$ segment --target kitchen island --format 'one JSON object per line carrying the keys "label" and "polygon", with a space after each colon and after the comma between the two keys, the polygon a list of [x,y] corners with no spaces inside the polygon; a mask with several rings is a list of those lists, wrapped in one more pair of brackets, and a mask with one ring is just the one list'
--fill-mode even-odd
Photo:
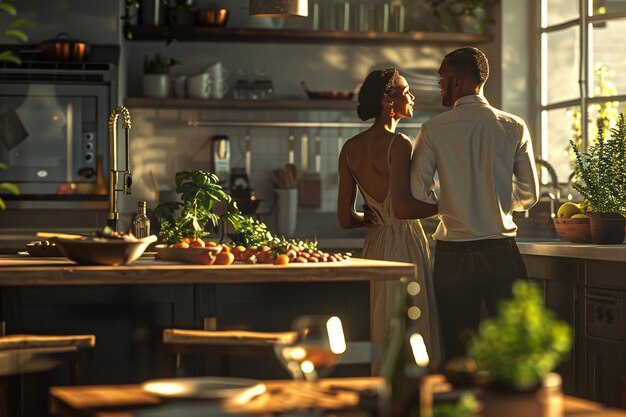
{"label": "kitchen island", "polygon": [[626,373],[626,245],[605,245],[579,244],[560,241],[542,242],[517,242],[525,261],[529,277],[543,288],[545,304],[562,319],[567,321],[574,329],[574,342],[570,358],[559,370],[564,376],[564,388],[567,393],[614,406],[620,404],[620,384]]}
{"label": "kitchen island", "polygon": [[[413,264],[355,259],[344,262],[316,264],[292,264],[285,266],[238,264],[227,266],[203,266],[158,261],[146,256],[128,266],[79,266],[64,258],[39,258],[4,256],[0,258],[0,288],[2,292],[2,317],[8,333],[52,333],[59,334],[82,333],[96,334],[96,346],[92,359],[85,369],[84,383],[131,383],[161,376],[162,350],[162,329],[170,327],[201,329],[212,318],[217,318],[217,329],[245,329],[263,331],[287,331],[294,317],[304,314],[335,314],[342,318],[348,341],[382,341],[385,329],[385,282],[416,274]],[[268,377],[276,377],[276,370],[255,369]]]}

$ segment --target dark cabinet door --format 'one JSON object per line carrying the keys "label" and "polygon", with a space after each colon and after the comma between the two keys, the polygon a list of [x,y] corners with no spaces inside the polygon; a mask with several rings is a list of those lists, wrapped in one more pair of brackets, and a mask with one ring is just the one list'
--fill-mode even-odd
{"label": "dark cabinet door", "polygon": [[556,370],[563,378],[563,391],[569,395],[581,395],[584,390],[581,365],[583,356],[584,336],[582,329],[584,309],[580,304],[582,287],[579,271],[579,260],[575,259],[534,256],[524,256],[529,278],[538,285],[543,292],[545,307],[554,312],[557,317],[570,325],[574,333],[573,338],[572,349],[569,356]]}
{"label": "dark cabinet door", "polygon": [[612,406],[619,406],[619,383],[621,375],[624,374],[624,367],[622,347],[620,342],[591,338],[587,338],[586,375],[586,398],[591,400],[600,402]]}

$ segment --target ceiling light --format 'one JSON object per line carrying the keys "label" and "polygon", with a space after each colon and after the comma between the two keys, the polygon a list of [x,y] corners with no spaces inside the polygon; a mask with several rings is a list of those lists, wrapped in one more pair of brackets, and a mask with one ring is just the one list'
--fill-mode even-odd
{"label": "ceiling light", "polygon": [[281,17],[300,16],[304,17],[308,16],[308,0],[249,0],[249,13],[251,16],[268,17]]}

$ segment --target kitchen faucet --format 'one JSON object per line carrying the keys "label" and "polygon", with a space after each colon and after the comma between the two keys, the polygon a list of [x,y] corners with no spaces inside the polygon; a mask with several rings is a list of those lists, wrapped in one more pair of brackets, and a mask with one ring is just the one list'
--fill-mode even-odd
{"label": "kitchen faucet", "polygon": [[[111,112],[108,125],[109,129],[109,211],[107,219],[107,224],[112,230],[117,231],[117,225],[119,218],[119,214],[117,204],[117,192],[122,192],[127,195],[131,194],[132,179],[129,167],[129,133],[131,126],[130,114],[127,108],[123,106],[118,106]],[[125,133],[125,169],[122,171],[118,170],[117,157],[117,120],[120,113],[123,118],[123,125]],[[118,188],[119,173],[124,172],[123,189]]]}
{"label": "kitchen faucet", "polygon": [[544,167],[550,176],[550,183],[548,184],[552,189],[552,191],[545,191],[541,192],[538,201],[545,197],[550,198],[550,205],[551,217],[556,217],[560,204],[559,200],[560,196],[560,190],[557,175],[555,170],[553,166],[547,161],[542,159],[541,157],[537,156],[535,159],[535,163],[538,168]]}

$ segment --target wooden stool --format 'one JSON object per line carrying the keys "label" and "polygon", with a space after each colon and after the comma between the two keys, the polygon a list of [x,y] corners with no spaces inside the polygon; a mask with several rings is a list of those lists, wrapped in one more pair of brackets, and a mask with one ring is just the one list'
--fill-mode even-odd
{"label": "wooden stool", "polygon": [[21,376],[25,374],[49,371],[64,363],[70,363],[70,379],[72,384],[76,384],[78,379],[78,361],[81,350],[95,347],[95,335],[74,335],[64,336],[42,335],[10,335],[0,337],[0,417],[21,415],[22,396],[21,388],[17,390],[17,394],[9,395],[9,380],[16,376]]}
{"label": "wooden stool", "polygon": [[[278,344],[289,344],[294,342],[297,336],[296,332],[261,332],[230,330],[223,331],[171,329],[165,329],[163,333],[163,341],[170,351],[165,356],[165,371],[167,375],[172,376],[180,365],[180,354],[214,354],[222,356],[261,356],[273,353],[274,346]],[[227,376],[230,370],[228,361],[220,360],[220,373]]]}

